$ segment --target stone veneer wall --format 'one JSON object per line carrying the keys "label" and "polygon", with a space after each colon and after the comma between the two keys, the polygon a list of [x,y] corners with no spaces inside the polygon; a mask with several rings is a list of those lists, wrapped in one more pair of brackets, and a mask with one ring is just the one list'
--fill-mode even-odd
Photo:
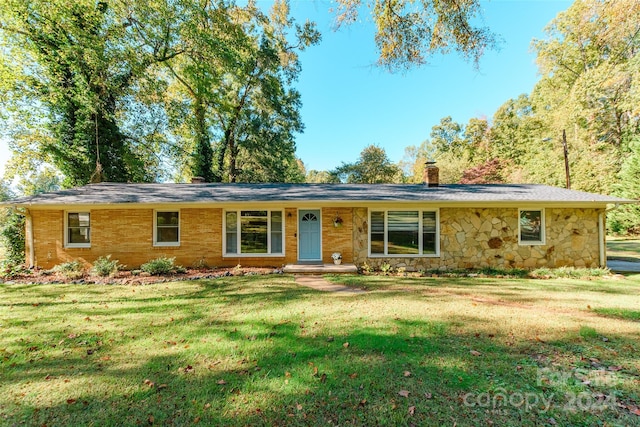
{"label": "stone veneer wall", "polygon": [[354,211],[354,261],[359,267],[365,263],[377,269],[385,262],[396,268],[404,267],[408,270],[479,268],[485,267],[506,268],[527,268],[571,266],[580,267],[599,267],[599,246],[598,213],[604,213],[603,209],[545,208],[545,231],[546,237],[544,245],[518,245],[518,208],[440,208],[440,257],[368,257],[368,209],[357,207]]}

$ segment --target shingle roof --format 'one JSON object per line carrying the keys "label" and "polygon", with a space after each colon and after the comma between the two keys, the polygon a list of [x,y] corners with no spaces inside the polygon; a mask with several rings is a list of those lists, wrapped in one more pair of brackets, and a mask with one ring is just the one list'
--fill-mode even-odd
{"label": "shingle roof", "polygon": [[401,184],[200,184],[175,184],[163,183],[141,184],[101,183],[8,201],[6,204],[26,206],[108,204],[226,203],[233,202],[308,202],[312,201],[359,202],[469,202],[492,203],[535,202],[561,202],[586,204],[633,203],[634,201],[608,196],[571,190],[543,185],[524,184],[446,185],[434,187],[418,184],[405,185]]}

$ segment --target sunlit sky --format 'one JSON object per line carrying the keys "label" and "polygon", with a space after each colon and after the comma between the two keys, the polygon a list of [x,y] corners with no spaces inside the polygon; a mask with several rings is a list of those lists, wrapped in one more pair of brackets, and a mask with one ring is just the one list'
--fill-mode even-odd
{"label": "sunlit sky", "polygon": [[[457,122],[466,123],[470,117],[491,117],[498,107],[509,99],[531,91],[538,77],[535,57],[530,48],[532,39],[544,37],[543,29],[559,12],[568,8],[571,2],[558,0],[495,0],[482,2],[484,23],[502,38],[500,49],[487,52],[481,60],[479,71],[454,53],[432,58],[430,64],[404,73],[392,74],[374,65],[377,57],[374,41],[374,28],[368,15],[363,13],[359,22],[336,32],[333,28],[332,2],[321,0],[291,0],[291,13],[300,22],[309,19],[315,21],[323,35],[322,41],[301,54],[302,71],[297,86],[302,95],[302,118],[305,125],[305,132],[297,136],[297,154],[303,161],[307,169],[330,170],[344,162],[354,162],[366,145],[376,144],[384,148],[392,161],[397,162],[403,157],[405,147],[419,144],[430,136],[431,127],[450,114]],[[0,141],[0,164],[3,168],[10,155],[5,141]]]}
{"label": "sunlit sky", "polygon": [[484,23],[503,39],[499,50],[487,52],[481,60],[479,71],[456,54],[434,57],[428,65],[404,74],[391,74],[373,65],[377,58],[373,37],[374,29],[370,19],[363,16],[363,22],[336,32],[332,31],[332,15],[327,12],[332,3],[322,1],[292,2],[292,11],[295,17],[310,17],[317,22],[323,35],[322,44],[312,47],[301,55],[303,69],[298,87],[302,95],[303,104],[302,115],[306,128],[304,133],[297,138],[297,153],[308,169],[329,170],[345,162],[355,161],[364,147],[370,144],[376,144],[384,148],[392,161],[397,162],[403,157],[405,147],[419,144],[429,137],[432,126],[438,123],[442,117],[451,116],[458,122],[465,123],[472,117],[491,117],[498,107],[509,99],[531,91],[538,78],[535,57],[530,47],[532,38],[544,38],[543,28],[560,12],[567,9],[571,3],[566,1],[544,1],[494,0],[482,2]]}

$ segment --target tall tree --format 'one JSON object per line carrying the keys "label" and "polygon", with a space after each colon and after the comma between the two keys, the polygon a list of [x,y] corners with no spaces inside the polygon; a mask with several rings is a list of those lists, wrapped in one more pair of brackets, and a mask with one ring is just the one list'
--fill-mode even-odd
{"label": "tall tree", "polygon": [[369,145],[363,149],[358,160],[353,163],[344,163],[330,173],[341,182],[352,183],[363,183],[367,184],[400,182],[401,178],[401,172],[399,167],[391,162],[384,149],[376,145]]}
{"label": "tall tree", "polygon": [[[123,112],[122,104],[132,93],[136,80],[151,63],[165,60],[177,54],[172,48],[171,20],[163,19],[164,28],[158,28],[157,20],[152,31],[144,24],[155,15],[147,14],[151,7],[157,16],[161,9],[158,2],[97,2],[90,0],[64,1],[60,0],[23,2],[18,0],[1,0],[0,5],[0,35],[5,47],[2,51],[4,62],[17,66],[12,86],[4,94],[15,107],[45,108],[48,114],[40,118],[48,130],[46,139],[30,141],[39,145],[34,149],[46,155],[66,176],[65,185],[80,185],[92,180],[131,181],[149,180],[155,177],[148,172],[149,160],[142,153],[150,154],[139,140],[130,137],[123,131],[119,115]],[[159,36],[141,50],[141,38],[149,38]],[[17,133],[12,140],[25,140],[24,136]]]}
{"label": "tall tree", "polygon": [[640,117],[637,113],[638,93],[632,88],[637,87],[640,76],[638,57],[640,50],[640,3],[634,0],[607,1],[603,0],[580,0],[572,4],[567,11],[559,14],[546,29],[547,39],[533,41],[542,78],[534,89],[531,99],[552,135],[561,135],[563,129],[567,130],[572,160],[572,173],[576,176],[577,189],[603,192],[609,192],[623,159],[629,152],[629,143],[640,130]]}

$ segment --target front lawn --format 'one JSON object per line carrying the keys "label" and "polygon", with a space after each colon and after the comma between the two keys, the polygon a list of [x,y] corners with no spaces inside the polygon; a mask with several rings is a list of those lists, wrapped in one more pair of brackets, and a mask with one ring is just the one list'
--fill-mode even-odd
{"label": "front lawn", "polygon": [[423,278],[372,276],[331,277],[333,281],[367,289],[365,294],[324,293],[298,286],[290,275],[232,277],[148,285],[0,285],[0,425],[12,425],[318,425],[640,425],[640,276],[586,280],[543,280],[492,278]]}

